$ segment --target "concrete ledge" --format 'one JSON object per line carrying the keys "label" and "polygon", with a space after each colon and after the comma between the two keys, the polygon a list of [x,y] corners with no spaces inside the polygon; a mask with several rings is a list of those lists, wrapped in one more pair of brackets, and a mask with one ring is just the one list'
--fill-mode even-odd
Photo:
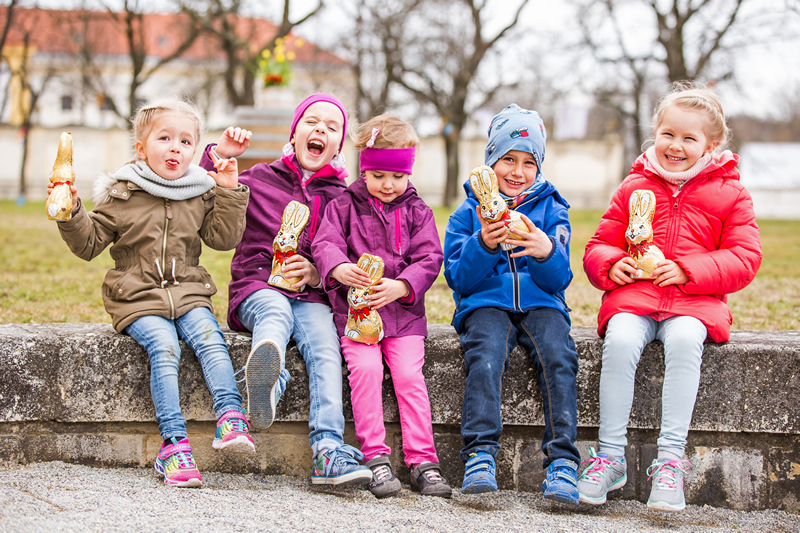
{"label": "concrete ledge", "polygon": [[[88,464],[145,466],[151,464],[160,444],[149,388],[149,367],[145,353],[132,338],[115,333],[109,325],[97,324],[0,325],[0,465],[59,459]],[[800,332],[736,332],[726,345],[706,345],[703,372],[687,452],[693,467],[687,477],[688,502],[745,509],[778,508],[800,513],[800,432],[800,381]],[[181,401],[199,466],[204,470],[280,473],[307,477],[310,465],[307,441],[308,382],[303,361],[295,347],[286,356],[292,379],[278,409],[276,422],[269,430],[256,432],[257,455],[248,457],[223,455],[210,449],[215,426],[210,397],[194,354],[184,346],[181,365]],[[505,426],[498,466],[498,483],[504,489],[537,490],[542,480],[540,443],[543,431],[541,396],[530,359],[517,347],[511,358],[504,387],[502,412]],[[463,357],[457,335],[449,325],[430,326],[425,373],[432,405],[437,447],[444,473],[453,486],[458,486],[464,473],[457,454],[462,445],[459,429],[464,378]],[[636,392],[629,430],[629,483],[616,497],[646,500],[650,490],[644,471],[656,454],[663,375],[663,352],[660,343],[651,343],[643,353],[636,379]],[[591,328],[573,328],[580,360],[578,383],[579,447],[583,455],[595,444],[599,414],[598,390],[602,343]],[[408,473],[402,465],[402,445],[397,407],[388,375],[383,397],[388,443],[395,451],[392,459],[402,480],[408,483]],[[250,344],[249,335],[225,332],[235,369],[244,365]],[[346,371],[343,367],[346,420],[352,421]],[[346,441],[356,445],[351,422],[347,424]]]}

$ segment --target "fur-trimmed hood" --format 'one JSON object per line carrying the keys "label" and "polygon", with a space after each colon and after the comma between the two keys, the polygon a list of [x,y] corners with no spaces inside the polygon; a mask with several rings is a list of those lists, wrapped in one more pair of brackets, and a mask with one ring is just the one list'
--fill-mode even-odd
{"label": "fur-trimmed hood", "polygon": [[111,191],[114,185],[120,181],[114,177],[114,175],[108,172],[102,172],[96,179],[93,186],[92,199],[95,206],[108,202],[111,198]]}

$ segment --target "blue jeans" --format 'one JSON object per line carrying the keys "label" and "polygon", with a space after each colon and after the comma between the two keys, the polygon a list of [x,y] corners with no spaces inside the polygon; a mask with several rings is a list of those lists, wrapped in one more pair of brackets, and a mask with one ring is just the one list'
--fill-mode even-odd
{"label": "blue jeans", "polygon": [[[309,443],[315,455],[320,450],[339,448],[343,443],[344,420],[342,397],[342,363],[339,338],[334,324],[332,311],[327,305],[290,298],[275,290],[261,289],[248,296],[238,307],[236,311],[239,322],[252,332],[252,342],[253,346],[265,340],[273,341],[281,351],[282,368],[285,364],[285,352],[288,342],[293,338],[305,362],[309,378],[310,407],[309,420]],[[281,391],[285,388],[288,373],[283,369],[279,379]]]}
{"label": "blue jeans", "polygon": [[627,443],[626,434],[634,393],[635,374],[642,351],[650,341],[659,340],[664,344],[665,362],[665,372],[662,390],[662,410],[660,435],[657,442],[659,453],[666,452],[679,459],[683,455],[699,384],[704,341],[707,336],[707,329],[699,319],[687,316],[677,316],[659,322],[649,317],[619,312],[609,320],[604,344],[600,385],[600,416],[599,443],[600,451],[619,456],[624,454]]}
{"label": "blue jeans", "polygon": [[181,439],[187,436],[186,423],[181,413],[178,386],[178,372],[181,352],[179,338],[185,342],[195,353],[200,364],[213,401],[213,408],[218,418],[230,410],[241,410],[242,400],[236,385],[231,361],[223,335],[214,316],[206,307],[193,309],[176,319],[171,320],[156,316],[143,316],[128,326],[124,331],[137,341],[146,351],[150,360],[151,374],[150,386],[161,437],[165,440],[174,437]]}
{"label": "blue jeans", "polygon": [[466,463],[470,453],[482,451],[496,457],[500,448],[499,441],[502,430],[500,406],[503,381],[511,352],[518,342],[532,357],[542,391],[545,426],[542,447],[545,468],[555,459],[567,459],[580,463],[580,455],[574,443],[577,436],[577,391],[576,376],[578,368],[577,354],[568,321],[560,311],[550,308],[537,308],[521,313],[513,313],[494,308],[478,308],[465,319],[461,342],[465,355],[466,378],[461,429],[465,445],[460,454],[461,460]]}

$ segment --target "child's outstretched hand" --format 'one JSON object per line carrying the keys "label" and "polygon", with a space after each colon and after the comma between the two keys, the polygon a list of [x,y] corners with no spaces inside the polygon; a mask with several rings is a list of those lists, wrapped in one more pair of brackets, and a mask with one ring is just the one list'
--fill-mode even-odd
{"label": "child's outstretched hand", "polygon": [[243,128],[235,127],[229,127],[222,134],[216,148],[218,155],[223,158],[239,157],[248,148],[252,132]]}
{"label": "child's outstretched hand", "polygon": [[548,256],[553,248],[553,244],[547,234],[533,224],[529,218],[523,214],[520,215],[522,219],[528,227],[529,232],[520,232],[515,229],[515,233],[521,236],[522,240],[507,239],[505,243],[518,247],[523,247],[523,250],[512,253],[510,257],[518,257],[528,255],[538,259],[542,259]]}
{"label": "child's outstretched hand", "polygon": [[[72,196],[72,202],[73,206],[77,206],[77,201],[78,197],[77,194],[77,190],[74,184],[70,184],[70,189]],[[54,187],[54,183],[48,183],[47,188],[47,197],[51,194]],[[52,172],[51,172],[49,177],[52,176]]]}
{"label": "child's outstretched hand", "polygon": [[300,255],[294,254],[285,261],[282,271],[285,277],[301,277],[300,281],[292,285],[293,288],[301,288],[306,285],[310,285],[312,287],[316,287],[320,282],[320,276],[318,271],[314,265],[306,258]]}
{"label": "child's outstretched hand", "polygon": [[365,272],[353,263],[342,263],[331,270],[331,277],[345,285],[358,288],[364,288],[370,285],[372,280]]}
{"label": "child's outstretched hand", "polygon": [[636,272],[636,261],[631,257],[627,255],[615,263],[609,270],[609,279],[613,282],[619,285],[626,285],[634,282],[636,280],[632,277]]}
{"label": "child's outstretched hand", "polygon": [[379,309],[400,298],[407,296],[409,293],[409,289],[405,282],[388,278],[383,278],[370,288],[373,292],[365,298],[370,302],[371,309]]}
{"label": "child's outstretched hand", "polygon": [[687,283],[689,279],[686,273],[678,264],[671,260],[665,259],[657,263],[657,267],[652,273],[655,278],[652,282],[660,287],[665,287],[671,285],[679,285]]}
{"label": "child's outstretched hand", "polygon": [[500,221],[492,223],[487,223],[481,215],[481,208],[479,204],[476,208],[478,219],[481,225],[481,238],[486,246],[493,250],[497,248],[499,244],[505,241],[507,237],[507,227],[504,221]]}
{"label": "child's outstretched hand", "polygon": [[216,171],[209,171],[208,174],[213,177],[218,187],[233,189],[238,186],[238,164],[235,158],[224,159],[220,157],[213,147],[209,152]]}

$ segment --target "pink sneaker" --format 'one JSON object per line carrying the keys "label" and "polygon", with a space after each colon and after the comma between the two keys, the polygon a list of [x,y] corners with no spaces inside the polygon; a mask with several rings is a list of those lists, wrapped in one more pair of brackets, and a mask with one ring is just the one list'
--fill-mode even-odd
{"label": "pink sneaker", "polygon": [[165,484],[181,487],[199,487],[202,483],[202,477],[194,462],[192,450],[187,437],[179,441],[175,438],[171,438],[172,444],[168,445],[163,444],[155,462],[155,469],[164,476]]}
{"label": "pink sneaker", "polygon": [[255,453],[255,448],[253,440],[249,433],[249,424],[245,417],[241,412],[234,410],[229,410],[218,420],[215,438],[212,444],[213,449],[230,449],[231,451],[243,453]]}

